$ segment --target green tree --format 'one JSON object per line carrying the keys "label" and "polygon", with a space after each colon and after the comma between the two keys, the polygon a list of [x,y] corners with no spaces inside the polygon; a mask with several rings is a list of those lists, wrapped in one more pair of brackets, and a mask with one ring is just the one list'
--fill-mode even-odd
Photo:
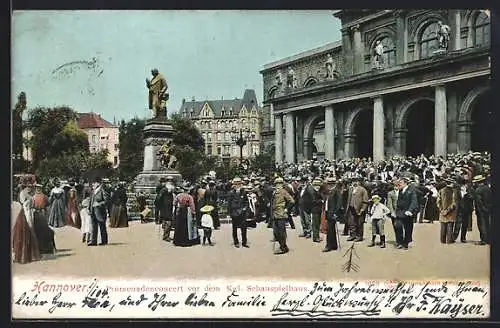
{"label": "green tree", "polygon": [[103,150],[99,152],[89,154],[89,151],[78,151],[70,153],[63,153],[56,157],[43,159],[40,163],[38,171],[38,175],[43,178],[54,177],[71,178],[69,177],[80,178],[86,175],[86,173],[98,170],[102,172],[110,171],[112,167],[112,163],[109,162],[107,158],[108,154],[108,150]]}
{"label": "green tree", "polygon": [[119,156],[120,162],[118,170],[118,174],[121,180],[131,181],[136,176],[140,173],[143,167],[144,148],[143,147],[143,130],[145,126],[145,121],[136,117],[127,122],[122,119],[119,129]]}
{"label": "green tree", "polygon": [[250,163],[250,169],[255,172],[258,172],[258,174],[266,176],[272,176],[275,172],[275,152],[274,145],[270,145],[266,148],[262,147],[260,153],[253,158]]}
{"label": "green tree", "polygon": [[173,136],[173,152],[177,159],[177,169],[184,179],[193,182],[197,181],[202,176],[208,172],[212,168],[215,163],[214,160],[206,156],[204,152],[205,144],[200,132],[191,120],[184,118],[177,114],[172,115],[171,123],[175,132]]}
{"label": "green tree", "polygon": [[58,157],[62,154],[79,150],[84,151],[88,151],[88,141],[87,137],[83,131],[79,132],[75,124],[67,124],[70,122],[76,122],[77,117],[77,113],[68,107],[64,106],[63,107],[49,108],[38,107],[30,110],[28,117],[29,125],[33,133],[32,142],[33,165],[34,169],[38,169],[40,162],[45,159],[53,159]]}

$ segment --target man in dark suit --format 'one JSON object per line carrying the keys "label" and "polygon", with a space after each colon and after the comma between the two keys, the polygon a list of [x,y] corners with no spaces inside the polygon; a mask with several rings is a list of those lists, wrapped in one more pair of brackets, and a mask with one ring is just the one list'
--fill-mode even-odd
{"label": "man in dark suit", "polygon": [[339,240],[337,238],[338,235],[336,223],[338,218],[339,210],[341,207],[341,196],[339,188],[335,186],[336,182],[334,177],[330,177],[325,180],[329,189],[329,193],[325,204],[327,225],[328,225],[327,230],[326,245],[322,252],[327,252],[338,249]]}
{"label": "man in dark suit", "polygon": [[108,236],[106,227],[107,211],[107,206],[109,202],[109,195],[103,187],[101,178],[97,177],[94,182],[93,191],[90,198],[89,209],[91,216],[91,222],[92,226],[91,239],[87,245],[89,246],[93,246],[97,245],[97,239],[98,229],[100,230],[101,238],[101,243],[98,245],[104,245],[108,244]]}
{"label": "man in dark suit", "polygon": [[409,179],[405,178],[401,178],[397,186],[398,190],[399,188],[397,199],[396,209],[395,213],[396,217],[394,221],[394,226],[396,237],[396,247],[399,249],[403,249],[407,250],[410,242],[412,242],[412,237],[414,218],[419,210],[419,206],[416,191],[408,185]]}
{"label": "man in dark suit", "polygon": [[473,178],[474,190],[473,192],[474,206],[477,219],[478,228],[480,235],[480,241],[475,244],[477,245],[485,245],[490,243],[490,225],[492,205],[492,198],[491,191],[490,187],[486,183],[486,179],[483,175],[478,175]]}
{"label": "man in dark suit", "polygon": [[233,178],[233,188],[228,194],[227,199],[228,211],[232,221],[232,234],[235,248],[239,248],[239,243],[237,231],[239,227],[241,231],[242,243],[242,247],[249,248],[247,241],[247,231],[246,220],[248,211],[249,203],[247,195],[245,191],[242,187],[242,181],[239,177]]}
{"label": "man in dark suit", "polygon": [[301,220],[301,224],[303,229],[303,233],[299,237],[311,238],[312,212],[313,201],[313,197],[315,193],[313,187],[309,182],[307,177],[303,176],[301,179],[301,183],[300,187],[298,191],[299,205],[299,212]]}
{"label": "man in dark suit", "polygon": [[158,193],[155,202],[155,210],[158,209],[158,221],[162,224],[163,232],[162,240],[169,242],[171,241],[170,232],[172,228],[173,214],[173,204],[175,196],[174,192],[175,190],[175,186],[173,182],[173,178],[169,176],[165,179],[160,180],[164,183]]}
{"label": "man in dark suit", "polygon": [[218,193],[216,189],[216,185],[214,180],[210,179],[208,182],[208,186],[205,192],[205,204],[213,206],[214,208],[211,213],[213,220],[214,229],[219,229],[220,225],[220,221],[218,213]]}

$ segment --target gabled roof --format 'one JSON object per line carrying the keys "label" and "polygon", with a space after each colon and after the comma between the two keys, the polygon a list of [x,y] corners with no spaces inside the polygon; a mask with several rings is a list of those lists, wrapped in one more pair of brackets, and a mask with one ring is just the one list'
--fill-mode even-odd
{"label": "gabled roof", "polygon": [[206,102],[210,106],[214,113],[215,117],[221,117],[221,112],[223,106],[225,110],[225,116],[229,115],[229,111],[232,107],[233,115],[238,115],[244,104],[247,109],[251,109],[255,105],[256,108],[258,106],[255,91],[252,89],[246,89],[244,93],[243,99],[221,100],[190,101],[185,101],[181,106],[179,113],[182,115],[185,111],[189,114],[193,109],[193,116],[197,118]]}
{"label": "gabled roof", "polygon": [[78,113],[78,118],[77,123],[78,127],[82,129],[97,128],[101,128],[118,127],[107,121],[100,116],[100,114],[92,113]]}

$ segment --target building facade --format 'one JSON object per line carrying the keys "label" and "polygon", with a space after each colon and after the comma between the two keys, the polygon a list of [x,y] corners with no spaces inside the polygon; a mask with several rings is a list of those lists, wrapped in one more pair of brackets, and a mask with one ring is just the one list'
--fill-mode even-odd
{"label": "building facade", "polygon": [[108,161],[112,163],[115,168],[119,165],[119,127],[103,119],[99,114],[93,113],[78,113],[78,119],[77,121],[78,127],[85,131],[88,136],[90,152],[95,153],[105,149],[108,149]]}
{"label": "building facade", "polygon": [[264,114],[263,137],[266,144],[275,143],[276,162],[294,162],[311,158],[314,153],[323,153],[326,159],[364,157],[379,160],[395,155],[417,156],[421,154],[443,156],[449,153],[462,153],[470,150],[483,151],[490,149],[491,109],[488,104],[490,85],[490,20],[488,10],[339,10],[333,15],[341,21],[341,40],[264,66],[262,71],[264,90],[263,110]]}
{"label": "building facade", "polygon": [[255,91],[251,89],[246,89],[242,99],[236,98],[232,100],[222,100],[188,101],[184,99],[179,112],[183,117],[191,119],[200,131],[205,143],[205,152],[207,155],[218,156],[224,158],[239,158],[240,154],[240,148],[236,143],[235,136],[239,136],[240,130],[247,143],[242,150],[242,158],[248,158],[260,153],[262,121],[262,111],[257,102]]}

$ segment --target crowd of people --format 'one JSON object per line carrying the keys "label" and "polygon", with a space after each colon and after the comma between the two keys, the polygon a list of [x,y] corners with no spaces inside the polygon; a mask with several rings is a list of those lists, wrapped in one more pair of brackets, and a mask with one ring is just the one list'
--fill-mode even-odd
{"label": "crowd of people", "polygon": [[[298,163],[285,163],[277,167],[273,176],[262,176],[257,172],[249,172],[246,176],[236,177],[229,181],[221,181],[212,176],[204,176],[198,183],[176,182],[171,176],[162,179],[156,189],[152,213],[155,223],[162,226],[164,241],[176,246],[187,247],[202,244],[214,245],[211,234],[221,226],[220,214],[226,212],[231,221],[234,247],[250,248],[247,230],[265,223],[272,231],[272,241],[280,245],[275,254],[289,253],[287,242],[287,226],[296,229],[294,218],[299,218],[301,227],[299,237],[309,239],[316,243],[322,242],[320,233],[326,234],[324,253],[338,249],[341,235],[348,241],[361,242],[365,239],[364,227],[367,220],[372,222],[367,247],[386,247],[386,222],[390,222],[394,231],[396,248],[406,250],[413,241],[413,224],[440,221],[440,243],[453,243],[460,237],[460,242],[467,242],[467,232],[472,230],[472,213],[475,212],[480,239],[476,244],[485,245],[490,242],[489,226],[491,218],[490,153],[470,152],[466,154],[450,155],[446,158],[436,157],[396,157],[376,163],[366,159],[355,159],[331,161],[315,159]],[[89,246],[97,245],[98,230],[101,237],[100,245],[108,245],[107,220],[111,228],[128,227],[127,188],[123,182],[111,187],[100,178],[96,178],[92,185],[71,180],[65,183],[54,179],[49,196],[44,195],[41,185],[28,181],[18,188],[20,212],[14,223],[13,248],[15,262],[26,263],[56,251],[54,230],[67,225],[81,230],[82,240]],[[137,196],[147,208],[145,197]],[[340,232],[339,223],[344,223]]]}

